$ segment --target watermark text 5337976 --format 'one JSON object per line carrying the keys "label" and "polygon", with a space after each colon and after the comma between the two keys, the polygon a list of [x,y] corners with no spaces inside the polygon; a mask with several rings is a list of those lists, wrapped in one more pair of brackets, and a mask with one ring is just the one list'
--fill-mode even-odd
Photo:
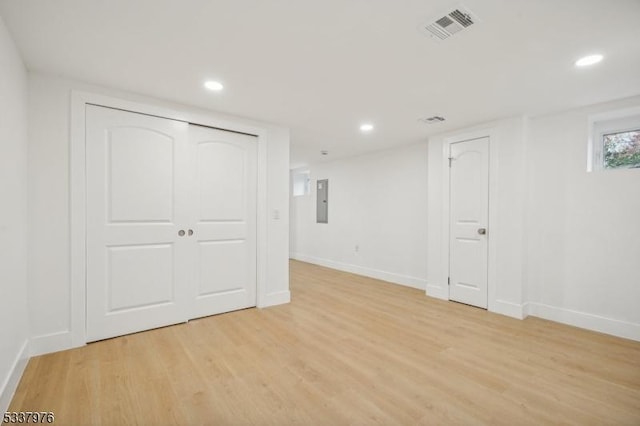
{"label": "watermark text 5337976", "polygon": [[36,412],[26,411],[24,412],[5,412],[3,417],[2,422],[6,424],[31,424],[29,423],[38,424],[52,424],[55,420],[55,416],[53,412]]}

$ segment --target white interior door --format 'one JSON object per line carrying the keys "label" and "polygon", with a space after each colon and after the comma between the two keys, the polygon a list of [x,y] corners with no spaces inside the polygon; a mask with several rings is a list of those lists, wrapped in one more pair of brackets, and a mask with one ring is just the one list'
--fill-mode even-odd
{"label": "white interior door", "polygon": [[180,172],[188,167],[189,155],[186,142],[188,125],[185,123],[112,109],[88,105],[86,111],[87,235],[87,341],[93,341],[185,321],[188,317],[187,307],[189,292],[185,285],[190,279],[188,240],[178,236],[179,227],[189,221],[186,199],[187,176]]}
{"label": "white interior door", "polygon": [[488,229],[489,147],[489,137],[450,144],[450,208],[449,299],[487,309],[488,260],[487,249]]}
{"label": "white interior door", "polygon": [[256,239],[257,155],[257,137],[193,125],[189,128],[189,141],[191,153],[194,159],[193,216],[195,242],[193,256],[195,263],[195,297],[192,318],[206,316],[256,306],[257,254]]}

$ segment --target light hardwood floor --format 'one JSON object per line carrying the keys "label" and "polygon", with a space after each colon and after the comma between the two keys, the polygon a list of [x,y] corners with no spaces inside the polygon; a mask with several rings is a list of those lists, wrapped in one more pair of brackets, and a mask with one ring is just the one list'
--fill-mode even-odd
{"label": "light hardwood floor", "polygon": [[364,425],[379,424],[503,424],[507,425],[574,424],[640,424],[640,343],[604,335],[534,318],[520,321],[463,305],[426,298],[424,292],[308,264],[291,261],[292,304],[260,310],[251,309],[90,344],[85,347],[31,359],[9,410],[54,411],[57,424],[150,424]]}

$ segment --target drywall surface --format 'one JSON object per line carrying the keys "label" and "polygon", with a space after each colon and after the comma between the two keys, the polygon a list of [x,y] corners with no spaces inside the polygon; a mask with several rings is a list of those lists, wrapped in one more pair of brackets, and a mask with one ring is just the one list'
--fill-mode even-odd
{"label": "drywall surface", "polygon": [[640,243],[640,226],[636,223],[640,213],[640,169],[587,171],[589,116],[640,106],[640,98],[636,97],[533,118],[506,119],[430,138],[428,174],[428,273],[427,294],[446,299],[447,260],[445,215],[447,177],[444,144],[449,137],[485,131],[490,137],[490,213],[494,226],[489,229],[490,247],[489,254],[490,274],[489,310],[516,317],[532,315],[640,341],[640,311],[636,308],[640,295]]}
{"label": "drywall surface", "polygon": [[32,327],[32,355],[70,348],[73,323],[71,319],[70,226],[70,107],[72,90],[78,90],[183,112],[213,116],[248,125],[257,125],[267,129],[266,217],[258,219],[266,223],[266,236],[260,244],[266,244],[266,261],[267,305],[289,302],[288,271],[288,193],[289,133],[288,129],[141,96],[38,73],[29,73],[29,80],[29,204],[30,246],[29,259],[30,265],[29,296],[30,316]]}
{"label": "drywall surface", "polygon": [[[448,169],[446,144],[456,138],[490,136],[489,310],[518,318],[532,315],[640,341],[640,311],[637,306],[640,295],[640,224],[640,169],[587,171],[589,116],[640,106],[640,96],[598,105],[533,118],[519,117],[500,120],[428,138],[428,147],[418,145],[379,152],[348,159],[311,165],[312,194],[291,198],[291,257],[424,289],[429,296],[448,299],[448,236],[447,213]],[[329,224],[315,224],[315,185],[318,179],[329,179]]]}
{"label": "drywall surface", "polygon": [[531,314],[554,320],[634,339],[640,340],[640,228],[640,169],[587,171],[587,143],[589,135],[588,119],[590,115],[640,106],[640,96],[615,102],[530,119],[527,164],[528,175],[527,278]]}
{"label": "drywall surface", "polygon": [[0,325],[0,412],[4,412],[7,408],[26,363],[29,332],[27,298],[27,89],[27,73],[19,54],[0,17]]}
{"label": "drywall surface", "polygon": [[[291,257],[298,259],[422,289],[426,284],[427,210],[426,180],[427,176],[427,143],[421,143],[390,150],[376,152],[356,157],[308,165],[311,181],[311,194],[291,198],[292,217],[291,224]],[[328,224],[316,223],[316,190],[317,180],[328,179],[329,184]]]}

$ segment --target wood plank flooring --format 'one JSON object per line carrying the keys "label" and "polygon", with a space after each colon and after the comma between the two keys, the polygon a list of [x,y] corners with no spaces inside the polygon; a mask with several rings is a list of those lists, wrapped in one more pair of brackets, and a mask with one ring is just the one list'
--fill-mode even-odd
{"label": "wood plank flooring", "polygon": [[260,310],[251,309],[90,344],[85,347],[33,358],[29,363],[9,411],[54,411],[57,424],[85,425],[166,424],[259,425],[490,424],[494,425],[587,424],[640,425],[640,343],[533,318],[520,321],[463,305],[428,298],[420,291],[292,260],[291,265],[292,304]]}

